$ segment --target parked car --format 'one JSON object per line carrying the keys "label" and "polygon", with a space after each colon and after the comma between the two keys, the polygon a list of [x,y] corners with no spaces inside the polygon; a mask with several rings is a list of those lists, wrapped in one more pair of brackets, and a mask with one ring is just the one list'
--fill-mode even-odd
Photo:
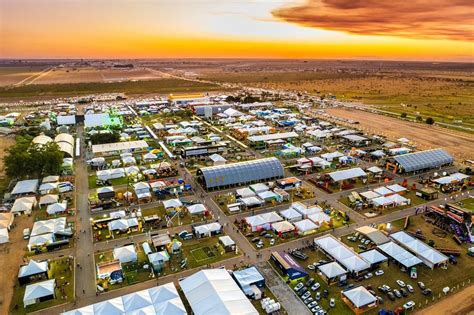
{"label": "parked car", "polygon": [[328,298],[329,293],[327,289],[325,289],[322,293],[323,298]]}
{"label": "parked car", "polygon": [[428,288],[423,290],[422,289],[422,294],[426,296],[430,295],[432,294],[432,290]]}
{"label": "parked car", "polygon": [[394,292],[388,292],[387,295],[391,301],[394,301],[396,299],[394,294],[392,293]]}
{"label": "parked car", "polygon": [[271,246],[275,245],[275,239],[272,238],[270,241],[269,245]]}
{"label": "parked car", "polygon": [[321,293],[320,292],[316,292],[315,299],[317,301],[319,301],[321,298]]}
{"label": "parked car", "polygon": [[364,245],[368,246],[371,242],[371,241],[367,239],[364,243]]}
{"label": "parked car", "polygon": [[385,284],[381,286],[387,291],[385,292],[390,292],[391,290],[391,288],[387,285],[386,286]]}
{"label": "parked car", "polygon": [[28,239],[30,238],[30,228],[25,228],[23,231],[23,239],[27,240]]}
{"label": "parked car", "polygon": [[356,242],[357,240],[358,239],[354,236],[351,236],[347,237],[348,240],[352,242]]}
{"label": "parked car", "polygon": [[316,269],[316,266],[313,264],[311,264],[307,266],[309,268],[307,269],[314,270]]}
{"label": "parked car", "polygon": [[380,286],[376,289],[379,289],[377,290],[383,293],[387,293],[388,291],[382,286]]}
{"label": "parked car", "polygon": [[414,292],[414,288],[410,285],[408,283],[406,287],[409,292],[412,293]]}
{"label": "parked car", "polygon": [[315,300],[311,297],[310,297],[306,299],[305,298],[304,303],[307,305]]}
{"label": "parked car", "polygon": [[420,282],[417,283],[419,288],[422,290],[424,290],[426,288],[424,283],[420,281]]}
{"label": "parked car", "polygon": [[315,282],[314,278],[310,278],[306,283],[307,288],[308,287],[311,287],[314,283]]}
{"label": "parked car", "polygon": [[401,280],[396,280],[397,284],[401,287],[402,287],[402,288],[406,286],[406,284]]}
{"label": "parked car", "polygon": [[368,248],[364,245],[358,245],[358,248],[362,250],[366,250]]}
{"label": "parked car", "polygon": [[405,297],[408,296],[408,292],[405,288],[401,288],[400,290],[401,294]]}
{"label": "parked car", "polygon": [[312,308],[316,307],[318,304],[316,301],[314,301],[312,302],[308,304],[307,303],[307,307],[311,309]]}
{"label": "parked car", "polygon": [[300,282],[294,287],[294,291],[298,291],[304,287],[304,284],[301,282]]}
{"label": "parked car", "polygon": [[401,298],[402,296],[402,295],[398,289],[394,289],[393,291],[394,295],[398,298]]}
{"label": "parked car", "polygon": [[379,304],[384,304],[384,299],[382,297],[378,296],[376,296],[377,299]]}
{"label": "parked car", "polygon": [[251,242],[256,243],[260,241],[260,238],[258,237],[256,237],[252,239]]}
{"label": "parked car", "polygon": [[403,305],[403,308],[406,310],[412,309],[415,305],[415,302],[413,301],[409,301],[407,302]]}
{"label": "parked car", "polygon": [[313,284],[311,288],[312,291],[315,291],[319,289],[320,288],[320,284],[317,282]]}
{"label": "parked car", "polygon": [[304,301],[306,299],[310,297],[311,297],[311,292],[308,291],[304,293],[301,297]]}
{"label": "parked car", "polygon": [[384,271],[382,269],[378,269],[380,270],[375,271],[375,275],[378,276],[380,276],[384,274]]}
{"label": "parked car", "polygon": [[332,298],[331,297],[330,302],[329,304],[331,308],[334,308],[335,306],[335,300],[336,299]]}
{"label": "parked car", "polygon": [[312,307],[311,312],[315,314],[318,313],[318,315],[321,310],[321,307],[319,306],[317,306],[313,308]]}
{"label": "parked car", "polygon": [[369,279],[373,277],[373,274],[372,273],[368,273],[364,275],[365,280],[366,279]]}
{"label": "parked car", "polygon": [[302,296],[308,291],[307,287],[305,287],[301,288],[298,292],[298,295],[301,296]]}

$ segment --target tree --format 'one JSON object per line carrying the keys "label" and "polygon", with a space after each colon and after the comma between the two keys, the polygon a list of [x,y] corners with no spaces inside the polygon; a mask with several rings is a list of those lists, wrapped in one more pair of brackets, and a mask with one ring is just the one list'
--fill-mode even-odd
{"label": "tree", "polygon": [[403,112],[403,114],[402,112],[400,116],[402,117],[400,118],[406,118],[407,117],[407,113]]}
{"label": "tree", "polygon": [[106,132],[93,134],[90,138],[92,144],[97,144],[112,143],[119,142],[120,140],[120,136],[119,132],[115,131],[111,131],[113,132]]}
{"label": "tree", "polygon": [[425,124],[433,125],[435,121],[434,120],[432,117],[428,117],[429,118],[426,118],[425,122],[427,123]]}
{"label": "tree", "polygon": [[14,178],[33,177],[40,178],[46,175],[55,175],[59,174],[63,160],[64,153],[60,151],[59,147],[55,142],[51,142],[44,145],[36,144],[31,144],[31,140],[26,139],[18,136],[16,144],[9,148],[4,159],[6,173],[9,177]]}
{"label": "tree", "polygon": [[420,116],[416,116],[416,120],[418,121],[422,121],[422,117]]}

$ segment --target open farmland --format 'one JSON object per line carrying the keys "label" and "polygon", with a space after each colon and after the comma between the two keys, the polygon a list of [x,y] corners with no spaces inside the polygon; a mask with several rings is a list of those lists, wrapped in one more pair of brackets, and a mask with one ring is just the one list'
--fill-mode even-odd
{"label": "open farmland", "polygon": [[38,84],[21,86],[17,87],[0,89],[0,99],[33,97],[44,96],[62,96],[83,95],[99,93],[113,93],[142,94],[158,93],[156,94],[174,93],[203,92],[221,90],[223,89],[217,85],[176,79],[159,79],[161,80],[116,82],[108,83],[82,83],[60,84]]}
{"label": "open farmland", "polygon": [[162,77],[158,73],[149,71],[149,70],[140,68],[128,69],[99,68],[93,67],[80,67],[76,68],[72,67],[67,67],[65,68],[54,68],[52,71],[35,81],[35,84],[64,84],[98,82],[116,82],[123,81],[146,80],[152,80],[159,79]]}
{"label": "open farmland", "polygon": [[474,147],[474,143],[470,134],[466,134],[435,126],[431,126],[423,123],[415,123],[364,111],[341,108],[326,109],[326,112],[330,115],[347,119],[352,119],[359,122],[359,126],[364,130],[373,133],[382,134],[392,139],[397,139],[401,137],[406,137],[412,141],[421,149],[435,148],[442,147],[459,159],[468,159],[473,157]]}
{"label": "open farmland", "polygon": [[28,81],[36,77],[44,70],[48,68],[47,66],[43,65],[30,65],[28,66],[0,66],[0,86],[6,86],[20,84]]}
{"label": "open farmland", "polygon": [[[466,124],[474,124],[474,97],[471,92],[474,87],[474,80],[470,72],[453,73],[449,72],[417,73],[366,73],[329,71],[303,72],[244,72],[216,74],[214,79],[221,81],[240,83],[268,89],[279,89],[297,91],[305,91],[311,94],[322,95],[333,95],[342,100],[358,101],[385,110],[397,113],[405,112],[410,114],[433,117],[438,121],[450,123],[457,120],[461,120]],[[211,79],[215,75],[209,74],[204,77]]]}

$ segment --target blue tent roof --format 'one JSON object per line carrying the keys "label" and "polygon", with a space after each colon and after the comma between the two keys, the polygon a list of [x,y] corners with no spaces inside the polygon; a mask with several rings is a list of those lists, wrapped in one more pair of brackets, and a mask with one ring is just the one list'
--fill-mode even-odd
{"label": "blue tent roof", "polygon": [[243,184],[260,181],[280,178],[284,177],[284,168],[278,159],[273,157],[274,158],[267,158],[242,162],[203,168],[198,169],[197,176],[202,175],[204,178],[206,188],[211,188],[220,187],[228,185]]}
{"label": "blue tent roof", "polygon": [[395,161],[402,167],[404,171],[409,172],[421,170],[434,168],[449,164],[453,162],[454,158],[442,149],[432,149],[434,150],[429,150],[406,154],[401,155],[394,157]]}

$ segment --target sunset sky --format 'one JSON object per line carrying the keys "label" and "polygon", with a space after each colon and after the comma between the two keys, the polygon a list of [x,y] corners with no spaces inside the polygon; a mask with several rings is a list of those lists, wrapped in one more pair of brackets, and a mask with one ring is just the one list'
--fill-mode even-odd
{"label": "sunset sky", "polygon": [[273,58],[332,58],[395,59],[472,61],[474,54],[474,2],[465,0],[413,0],[407,1],[351,0],[80,0],[0,0],[0,58],[171,58],[230,57]]}

